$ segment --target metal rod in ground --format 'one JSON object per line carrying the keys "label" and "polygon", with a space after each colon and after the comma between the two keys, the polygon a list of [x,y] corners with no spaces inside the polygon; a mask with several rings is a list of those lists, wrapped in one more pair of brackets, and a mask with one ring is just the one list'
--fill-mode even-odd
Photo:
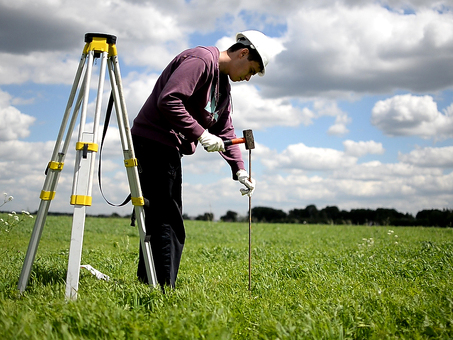
{"label": "metal rod in ground", "polygon": [[249,291],[251,291],[251,197],[249,197]]}
{"label": "metal rod in ground", "polygon": [[[251,194],[249,197],[249,291],[251,291],[251,220],[252,222],[251,215]],[[249,179],[251,182],[251,149],[249,149]]]}

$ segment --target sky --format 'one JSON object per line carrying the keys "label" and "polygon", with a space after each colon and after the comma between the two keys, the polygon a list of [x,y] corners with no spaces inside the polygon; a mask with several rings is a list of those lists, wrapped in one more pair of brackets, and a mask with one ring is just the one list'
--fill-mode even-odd
{"label": "sky", "polygon": [[[123,0],[98,1],[78,0],[0,0],[0,191],[15,198],[0,209],[35,212],[38,208],[45,177],[44,170],[50,161],[83,48],[85,33],[103,33],[117,36],[118,56],[130,125],[149,95],[160,72],[177,53],[197,45],[212,46],[225,50],[232,44],[236,33],[248,29],[260,30],[272,39],[276,49],[263,77],[255,76],[250,81],[232,84],[233,118],[236,134],[241,136],[244,129],[253,129],[256,147],[251,153],[252,175],[257,182],[251,206],[271,207],[287,212],[314,204],[319,209],[333,205],[342,210],[387,208],[414,215],[423,209],[453,209],[453,1],[390,0],[374,1],[233,0],[226,2],[218,0],[177,0],[155,1]],[[241,184],[232,180],[230,166],[216,153],[207,153],[200,146],[194,155],[183,157],[183,196],[184,214],[194,217],[210,211],[217,220],[229,210],[246,217],[249,199],[240,195]],[[107,199],[114,203],[121,203],[129,191],[116,122],[114,118],[108,131],[102,157],[102,188]],[[73,136],[74,142],[69,149],[50,211],[71,213],[73,209],[69,202],[74,174],[75,144],[78,131],[76,126]],[[93,186],[93,203],[86,214],[130,214],[132,206],[110,207],[100,194],[97,177]],[[88,115],[92,118],[97,91],[92,86]],[[248,170],[250,154],[241,146]],[[103,111],[104,115],[109,88],[105,88]]]}

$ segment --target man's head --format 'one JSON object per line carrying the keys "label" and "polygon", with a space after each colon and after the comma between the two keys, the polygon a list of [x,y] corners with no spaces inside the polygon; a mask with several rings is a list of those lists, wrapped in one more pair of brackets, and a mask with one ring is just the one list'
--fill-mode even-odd
{"label": "man's head", "polygon": [[270,47],[269,38],[259,31],[249,30],[247,31],[241,32],[236,35],[236,43],[229,48],[226,52],[228,54],[229,58],[228,66],[223,69],[224,73],[228,74],[232,82],[247,80],[248,82],[252,76],[256,74],[263,76],[265,73],[265,68],[268,64]]}
{"label": "man's head", "polygon": [[237,43],[241,43],[247,47],[251,53],[250,58],[259,62],[261,71],[258,74],[263,77],[265,73],[265,68],[268,64],[271,46],[270,45],[270,39],[265,35],[261,32],[254,30],[247,30],[236,34],[236,39]]}
{"label": "man's head", "polygon": [[245,81],[249,81],[253,75],[257,74],[263,70],[263,65],[260,57],[256,55],[256,51],[253,55],[251,49],[244,45],[240,43],[236,43],[227,50],[228,54],[231,59],[228,74],[232,82]]}
{"label": "man's head", "polygon": [[247,49],[248,51],[247,59],[252,62],[254,61],[258,63],[259,71],[258,69],[257,73],[261,73],[261,70],[265,70],[264,65],[262,59],[260,55],[256,50],[256,49],[251,48],[250,45],[243,44],[242,42],[237,42],[228,49],[228,52],[232,53],[243,49]]}

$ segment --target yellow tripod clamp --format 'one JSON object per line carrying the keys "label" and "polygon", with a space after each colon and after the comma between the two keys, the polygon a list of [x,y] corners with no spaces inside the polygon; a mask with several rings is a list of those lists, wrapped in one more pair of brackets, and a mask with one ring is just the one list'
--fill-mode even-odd
{"label": "yellow tripod clamp", "polygon": [[83,51],[83,54],[87,54],[90,50],[98,53],[108,52],[109,56],[116,56],[117,54],[116,43],[117,37],[113,35],[93,33],[87,33],[85,36],[85,42],[86,44]]}

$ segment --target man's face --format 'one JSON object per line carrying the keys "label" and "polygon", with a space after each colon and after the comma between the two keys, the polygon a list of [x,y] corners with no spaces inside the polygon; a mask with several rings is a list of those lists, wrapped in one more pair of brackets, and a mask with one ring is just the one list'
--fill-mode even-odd
{"label": "man's face", "polygon": [[234,61],[233,67],[231,69],[229,74],[230,80],[234,82],[244,81],[249,81],[251,77],[260,71],[260,67],[258,62],[248,60],[248,49],[242,49]]}

